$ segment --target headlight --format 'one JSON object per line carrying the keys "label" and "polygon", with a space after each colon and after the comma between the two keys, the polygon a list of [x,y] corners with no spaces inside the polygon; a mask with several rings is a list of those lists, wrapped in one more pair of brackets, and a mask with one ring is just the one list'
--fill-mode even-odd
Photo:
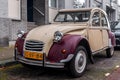
{"label": "headlight", "polygon": [[20,38],[25,34],[25,32],[21,30],[18,30],[17,37]]}
{"label": "headlight", "polygon": [[54,42],[58,42],[61,41],[62,37],[63,37],[63,33],[59,32],[61,31],[56,31],[54,34]]}

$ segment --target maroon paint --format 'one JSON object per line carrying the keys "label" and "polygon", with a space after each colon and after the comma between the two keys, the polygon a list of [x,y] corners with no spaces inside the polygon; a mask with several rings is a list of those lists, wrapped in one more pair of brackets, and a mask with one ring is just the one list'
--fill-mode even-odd
{"label": "maroon paint", "polygon": [[115,36],[113,32],[109,31],[109,38],[111,38],[112,45],[115,46],[116,46]]}
{"label": "maroon paint", "polygon": [[[78,44],[78,43],[84,38],[78,35],[65,35],[60,43],[53,43],[52,47],[50,49],[47,59],[52,62],[60,62],[60,60],[65,59],[66,59],[69,54],[73,54],[74,53],[76,48]],[[61,52],[64,48],[66,51],[66,53],[64,54]]]}
{"label": "maroon paint", "polygon": [[21,55],[23,53],[24,41],[25,38],[27,34],[26,32],[22,37],[17,39],[15,45],[15,49],[16,47],[19,53],[20,51]]}

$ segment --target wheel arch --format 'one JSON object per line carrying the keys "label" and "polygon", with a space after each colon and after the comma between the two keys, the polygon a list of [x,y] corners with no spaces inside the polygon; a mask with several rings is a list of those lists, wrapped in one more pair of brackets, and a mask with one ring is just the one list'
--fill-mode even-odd
{"label": "wheel arch", "polygon": [[87,52],[88,59],[92,64],[93,62],[92,53],[89,43],[87,39],[83,38],[79,43],[78,46],[82,46],[85,47],[85,48]]}

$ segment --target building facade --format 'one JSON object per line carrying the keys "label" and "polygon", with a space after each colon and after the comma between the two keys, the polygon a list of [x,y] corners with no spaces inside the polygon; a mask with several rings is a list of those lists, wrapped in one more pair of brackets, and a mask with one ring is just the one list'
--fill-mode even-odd
{"label": "building facade", "polygon": [[86,0],[86,6],[84,7],[92,7],[90,8],[94,7],[98,7],[101,8],[106,11],[106,12],[108,16],[109,21],[118,21],[120,18],[120,14],[119,7],[120,9],[118,2],[118,0]]}
{"label": "building facade", "polygon": [[15,40],[17,39],[17,35],[16,35],[18,30],[25,30],[23,31],[27,32],[27,29],[29,25],[35,24],[39,25],[48,24],[48,0],[0,0],[0,46],[3,46],[8,44],[8,41]]}
{"label": "building facade", "polygon": [[120,8],[117,2],[119,2],[116,0],[0,0],[0,46],[4,45],[2,44],[7,44],[9,40],[15,40],[17,39],[17,35],[16,35],[18,30],[24,30],[26,32],[30,29],[35,27],[39,25],[43,25],[47,24],[52,23],[55,16],[58,12],[58,10],[63,9],[81,8],[86,7],[84,8],[95,7],[99,7],[105,10],[107,13],[110,21],[115,21],[120,20],[120,12],[119,8]]}

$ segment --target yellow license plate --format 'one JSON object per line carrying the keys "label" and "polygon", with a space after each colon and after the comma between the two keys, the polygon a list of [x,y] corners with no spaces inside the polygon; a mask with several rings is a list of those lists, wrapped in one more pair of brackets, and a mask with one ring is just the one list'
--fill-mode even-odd
{"label": "yellow license plate", "polygon": [[42,53],[32,52],[28,51],[24,51],[24,57],[26,58],[39,60],[43,60],[43,54]]}

